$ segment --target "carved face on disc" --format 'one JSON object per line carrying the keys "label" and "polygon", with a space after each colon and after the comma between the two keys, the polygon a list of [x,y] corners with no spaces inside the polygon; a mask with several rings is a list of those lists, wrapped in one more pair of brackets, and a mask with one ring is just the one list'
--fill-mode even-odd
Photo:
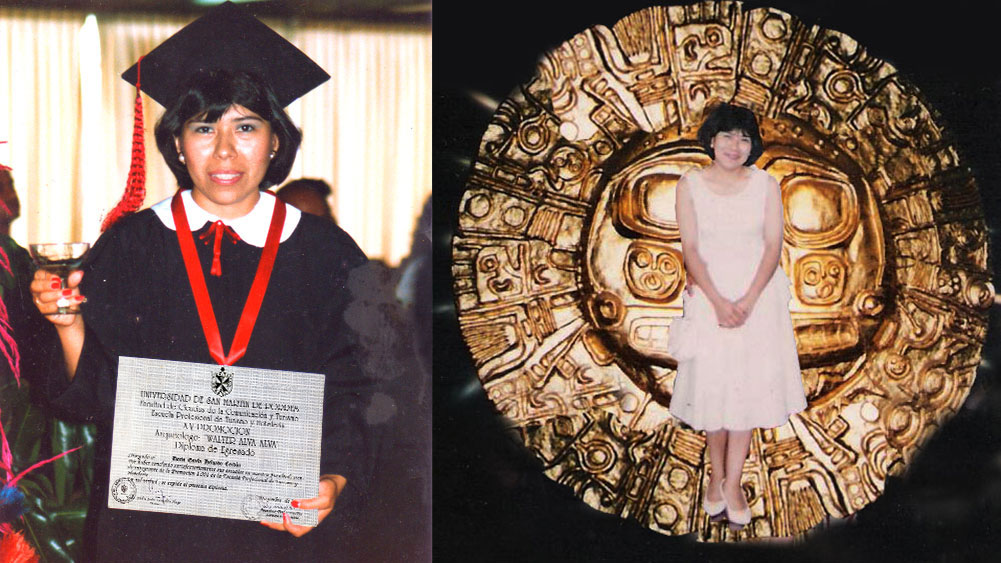
{"label": "carved face on disc", "polygon": [[[785,225],[781,265],[793,281],[791,309],[809,400],[818,400],[858,373],[818,369],[857,360],[864,351],[862,343],[871,338],[883,310],[885,258],[883,230],[875,197],[856,163],[839,151],[816,150],[824,145],[808,124],[788,119],[763,119],[762,128],[765,150],[757,165],[774,176],[781,186]],[[627,372],[638,376],[636,383],[665,405],[669,403],[675,362],[665,353],[671,319],[681,314],[681,293],[685,283],[679,232],[674,215],[675,189],[679,177],[690,168],[706,166],[711,161],[692,140],[692,131],[680,136],[664,131],[640,137],[620,151],[620,166],[611,165],[588,232],[584,279],[592,324],[602,329],[605,340],[620,355],[653,367]],[[742,155],[738,139],[733,139],[735,158]]]}
{"label": "carved face on disc", "polygon": [[[756,164],[780,183],[785,225],[780,265],[792,281],[791,311],[809,407],[780,428],[755,431],[743,484],[754,517],[742,536],[786,536],[804,532],[826,516],[845,517],[878,498],[887,476],[899,473],[928,436],[964,401],[978,365],[994,291],[987,270],[987,237],[976,184],[923,98],[890,64],[875,58],[845,34],[804,24],[785,12],[766,8],[746,10],[737,2],[705,2],[697,5],[645,8],[612,26],[588,29],[543,56],[538,74],[501,104],[486,131],[460,206],[452,269],[461,330],[487,394],[547,468],[545,472],[598,510],[626,515],[660,532],[723,539],[698,508],[706,484],[704,435],[682,425],[667,413],[676,363],[665,352],[670,320],[680,314],[685,275],[674,209],[674,187],[684,171],[710,162],[694,140],[707,106],[722,100],[752,109],[760,122],[764,151]],[[739,138],[726,150],[739,159]]]}

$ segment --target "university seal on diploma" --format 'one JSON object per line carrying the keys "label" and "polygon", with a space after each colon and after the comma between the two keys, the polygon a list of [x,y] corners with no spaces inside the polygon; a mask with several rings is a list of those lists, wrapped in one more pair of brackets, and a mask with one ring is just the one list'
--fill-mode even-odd
{"label": "university seal on diploma", "polygon": [[291,508],[290,500],[316,497],[318,489],[324,375],[318,374],[123,357],[119,359],[108,507],[247,520],[281,522],[284,511],[295,524],[316,526],[317,511]]}

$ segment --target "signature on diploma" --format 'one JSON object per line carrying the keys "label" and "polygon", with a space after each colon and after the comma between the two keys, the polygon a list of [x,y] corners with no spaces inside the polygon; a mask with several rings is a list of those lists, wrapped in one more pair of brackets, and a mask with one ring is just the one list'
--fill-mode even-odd
{"label": "signature on diploma", "polygon": [[151,485],[147,485],[148,500],[151,504],[160,506],[165,505],[180,505],[181,502],[168,495],[161,489],[155,488]]}

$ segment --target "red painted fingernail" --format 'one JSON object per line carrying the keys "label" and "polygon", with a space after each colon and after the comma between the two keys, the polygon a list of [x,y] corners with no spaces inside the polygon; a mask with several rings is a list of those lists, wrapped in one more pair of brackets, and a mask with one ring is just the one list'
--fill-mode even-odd
{"label": "red painted fingernail", "polygon": [[297,500],[292,500],[291,503],[290,503],[293,508],[299,508],[299,501]]}
{"label": "red painted fingernail", "polygon": [[286,523],[291,523],[290,520],[290,519],[287,513],[283,512],[283,521]]}
{"label": "red painted fingernail", "polygon": [[77,295],[73,297],[77,302],[81,302],[85,301],[86,298],[84,296],[80,295]]}
{"label": "red painted fingernail", "polygon": [[73,292],[73,290],[71,289],[66,289],[62,290],[62,296],[67,297],[71,296]]}
{"label": "red painted fingernail", "polygon": [[60,289],[61,287],[61,282],[57,279],[51,283],[50,288],[53,289]]}

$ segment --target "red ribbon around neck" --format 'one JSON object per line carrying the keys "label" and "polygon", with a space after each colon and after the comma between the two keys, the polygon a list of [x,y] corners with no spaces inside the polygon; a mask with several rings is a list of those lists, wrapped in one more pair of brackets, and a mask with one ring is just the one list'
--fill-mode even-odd
{"label": "red ribbon around neck", "polygon": [[239,236],[233,229],[226,225],[220,220],[216,220],[208,230],[200,235],[198,238],[207,244],[209,237],[214,237],[213,246],[213,259],[210,274],[217,277],[221,276],[221,243],[224,237],[228,237],[233,244],[241,240]]}
{"label": "red ribbon around neck", "polygon": [[[171,208],[179,244],[210,355],[219,365],[232,365],[244,355],[261,307],[274,265],[286,214],[284,203],[276,199],[271,221],[262,255],[228,355],[224,353],[220,333],[191,231],[179,190],[172,199]],[[217,234],[215,246],[217,251],[221,240],[221,234]]]}

